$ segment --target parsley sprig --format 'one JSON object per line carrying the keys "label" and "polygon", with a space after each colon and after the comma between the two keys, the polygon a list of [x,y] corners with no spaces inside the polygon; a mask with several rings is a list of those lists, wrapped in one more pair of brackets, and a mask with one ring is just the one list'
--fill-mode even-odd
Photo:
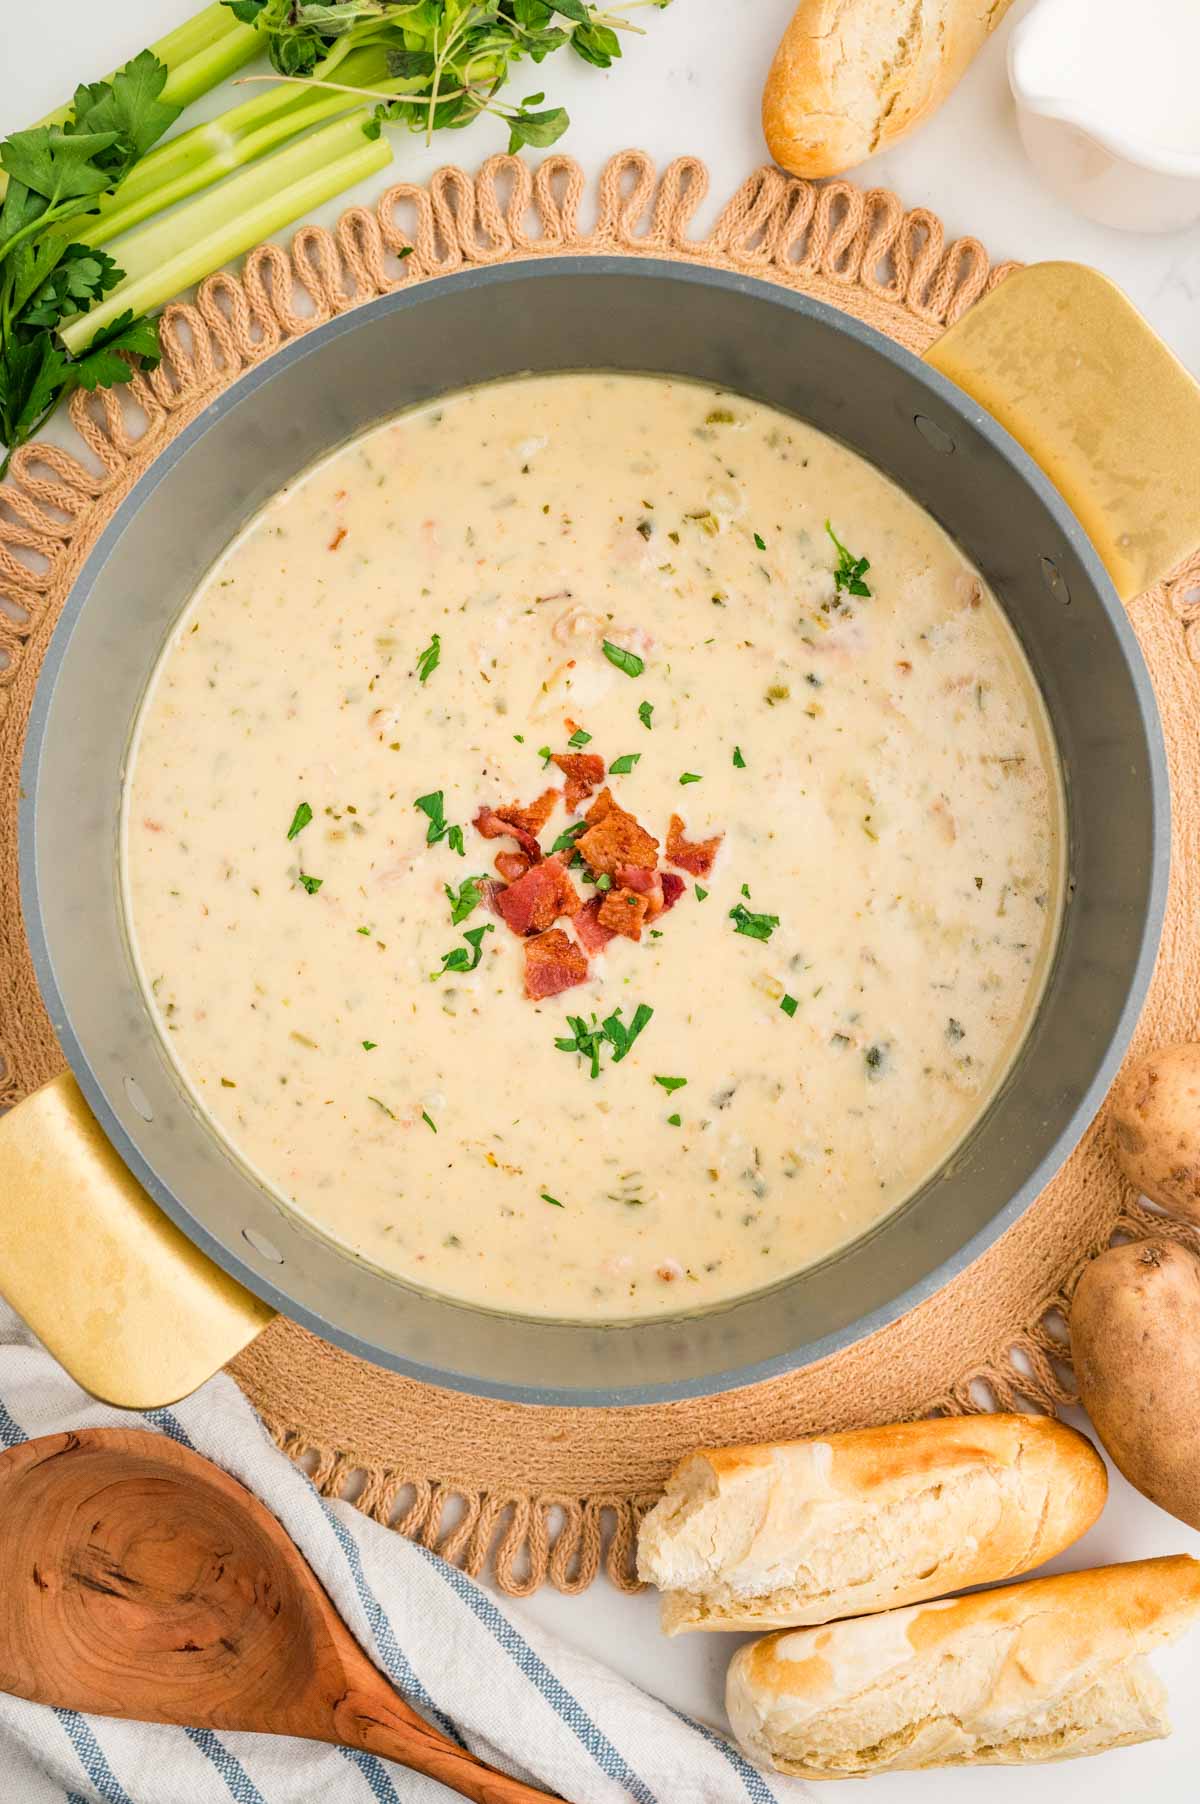
{"label": "parsley sprig", "polygon": [[619,1063],[624,1059],[652,1017],[653,1009],[645,1004],[639,1004],[628,1025],[621,1020],[622,1009],[618,1007],[601,1022],[593,1013],[590,1026],[582,1016],[567,1016],[570,1036],[556,1037],[555,1045],[560,1051],[576,1053],[589,1062],[591,1079],[599,1078],[601,1067],[601,1053],[606,1043],[611,1049],[611,1064]]}
{"label": "parsley sprig", "polygon": [[160,100],[169,69],[147,49],[105,81],[78,86],[66,125],[42,125],[12,134],[0,144],[0,165],[9,180],[0,211],[0,437],[8,452],[0,466],[2,476],[14,449],[35,434],[61,399],[77,387],[92,390],[130,381],[135,370],[120,353],[130,353],[148,368],[160,361],[156,324],[123,311],[72,357],[64,350],[56,331],[67,318],[84,314],[121,280],[124,273],[105,252],[72,240],[67,223],[96,209],[100,198],[112,192],[178,116],[181,109]]}
{"label": "parsley sprig", "polygon": [[430,644],[418,654],[416,669],[422,687],[440,663],[440,636],[433,632]]}
{"label": "parsley sprig", "polygon": [[825,524],[826,530],[838,554],[838,561],[833,573],[836,593],[846,592],[852,595],[870,598],[873,592],[863,579],[871,566],[869,560],[864,557],[855,558],[837,536],[828,519]]}
{"label": "parsley sprig", "polygon": [[638,654],[605,639],[602,643],[603,653],[610,663],[629,677],[636,677],[642,674],[645,667],[644,661]]}
{"label": "parsley sprig", "polygon": [[414,806],[428,817],[429,825],[426,838],[427,845],[435,845],[445,838],[451,850],[465,857],[465,846],[462,826],[449,824],[444,817],[444,792],[440,790],[415,799]]}
{"label": "parsley sprig", "polygon": [[457,926],[470,915],[483,899],[480,885],[488,881],[486,873],[464,878],[457,892],[448,884],[444,885],[444,890],[451,907],[452,924]]}

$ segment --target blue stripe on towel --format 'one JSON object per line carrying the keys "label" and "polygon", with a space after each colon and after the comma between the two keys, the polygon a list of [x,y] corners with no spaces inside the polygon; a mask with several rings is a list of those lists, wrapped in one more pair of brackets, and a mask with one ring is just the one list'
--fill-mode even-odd
{"label": "blue stripe on towel", "polygon": [[186,1449],[196,1451],[194,1444],[184,1428],[172,1411],[166,1408],[157,1408],[142,1412],[144,1419],[165,1435]]}
{"label": "blue stripe on towel", "polygon": [[132,1798],[116,1778],[88,1722],[76,1711],[54,1707],[54,1714],[62,1726],[75,1751],[86,1776],[107,1804],[133,1804]]}
{"label": "blue stripe on towel", "polygon": [[267,1804],[263,1795],[251,1779],[238,1759],[216,1736],[211,1729],[185,1727],[183,1733],[212,1764],[224,1782],[237,1804]]}
{"label": "blue stripe on towel", "polygon": [[348,1762],[359,1768],[377,1804],[401,1804],[400,1797],[378,1758],[361,1750],[340,1746],[338,1750]]}
{"label": "blue stripe on towel", "polygon": [[749,1798],[756,1804],[778,1804],[777,1796],[760,1772],[744,1757],[738,1749],[713,1730],[682,1712],[672,1707],[672,1712],[676,1717],[722,1753],[742,1780]]}
{"label": "blue stripe on towel", "polygon": [[361,1604],[373,1634],[387,1675],[398,1688],[433,1717],[441,1729],[461,1747],[465,1745],[451,1720],[440,1712],[418,1677],[400,1646],[390,1620],[377,1599],[366,1578],[357,1544],[324,1499],[318,1499],[326,1519],[343,1553]]}
{"label": "blue stripe on towel", "polygon": [[11,1416],[1,1400],[0,1402],[0,1443],[8,1449],[23,1443],[29,1438],[25,1432]]}
{"label": "blue stripe on towel", "polygon": [[418,1543],[414,1544],[480,1620],[590,1754],[605,1775],[624,1786],[638,1804],[658,1804],[653,1793],[591,1719],[580,1704],[485,1593],[466,1576],[435,1553]]}

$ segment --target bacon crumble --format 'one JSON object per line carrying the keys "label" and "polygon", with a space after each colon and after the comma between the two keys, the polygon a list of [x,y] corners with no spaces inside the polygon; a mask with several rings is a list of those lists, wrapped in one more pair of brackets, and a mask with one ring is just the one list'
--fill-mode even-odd
{"label": "bacon crumble", "polygon": [[537,864],[499,893],[496,899],[497,910],[513,932],[521,936],[543,932],[562,916],[575,914],[581,906],[580,898],[569,878],[560,859],[556,856]]}
{"label": "bacon crumble", "polygon": [[718,850],[723,840],[723,833],[703,841],[689,842],[684,836],[684,823],[682,817],[672,813],[668,827],[666,855],[669,861],[697,877],[704,877],[710,874]]}
{"label": "bacon crumble", "polygon": [[634,866],[653,870],[657,863],[659,841],[639,824],[636,818],[618,805],[606,786],[587,815],[588,829],[576,842],[576,848],[596,874],[615,875],[621,866]]}
{"label": "bacon crumble", "polygon": [[561,929],[552,928],[525,940],[525,994],[531,1000],[547,999],[587,979],[588,963],[585,953]]}
{"label": "bacon crumble", "polygon": [[639,942],[642,934],[642,926],[648,915],[650,899],[648,895],[640,893],[630,888],[613,888],[604,897],[597,915],[598,924],[611,932]]}
{"label": "bacon crumble", "polygon": [[552,761],[566,778],[564,797],[566,809],[572,813],[577,811],[581,802],[589,798],[603,779],[605,772],[605,761],[597,755],[589,753],[555,753]]}

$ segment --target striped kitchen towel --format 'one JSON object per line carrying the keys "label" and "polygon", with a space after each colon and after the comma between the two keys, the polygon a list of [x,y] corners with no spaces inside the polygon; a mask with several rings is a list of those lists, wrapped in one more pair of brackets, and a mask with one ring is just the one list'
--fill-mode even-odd
{"label": "striped kitchen towel", "polygon": [[[416,1708],[483,1758],[577,1804],[793,1804],[809,1794],[798,1782],[765,1778],[716,1732],[679,1714],[526,1621],[452,1566],[340,1502],[327,1502],[269,1438],[235,1384],[221,1375],[176,1407],[141,1415],[114,1410],[87,1397],[0,1302],[0,1448],[65,1429],[126,1424],[170,1435],[225,1468],[263,1500],[295,1541],[363,1648]],[[291,1739],[135,1724],[0,1697],[0,1804],[340,1804],[442,1804],[452,1796],[440,1785],[372,1756]]]}

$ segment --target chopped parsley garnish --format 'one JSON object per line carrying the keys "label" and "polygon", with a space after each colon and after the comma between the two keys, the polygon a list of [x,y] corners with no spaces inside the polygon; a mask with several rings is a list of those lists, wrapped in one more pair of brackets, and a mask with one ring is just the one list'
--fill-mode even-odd
{"label": "chopped parsley garnish", "polygon": [[638,715],[641,722],[647,730],[652,730],[652,716],[654,709],[654,705],[646,700],[639,704]]}
{"label": "chopped parsley garnish", "polygon": [[669,1093],[671,1093],[687,1085],[687,1078],[656,1075],[653,1081]]}
{"label": "chopped parsley garnish", "polygon": [[780,1008],[790,1017],[794,1016],[798,1007],[798,1000],[789,994],[785,994],[780,1001]]}
{"label": "chopped parsley garnish", "polygon": [[654,1014],[649,1005],[639,1004],[628,1026],[621,1019],[622,1010],[618,1008],[601,1022],[593,1015],[590,1027],[582,1017],[568,1016],[567,1021],[571,1036],[556,1037],[555,1046],[560,1050],[577,1053],[590,1063],[590,1075],[594,1079],[600,1075],[600,1053],[606,1043],[612,1048],[612,1063],[621,1062]]}
{"label": "chopped parsley garnish", "polygon": [[372,928],[368,926],[360,926],[355,930],[357,934],[364,936],[370,936],[372,932]]}
{"label": "chopped parsley garnish", "polygon": [[424,685],[440,662],[440,639],[438,634],[434,633],[429,646],[418,655],[417,668],[420,683]]}
{"label": "chopped parsley garnish", "polygon": [[378,1043],[367,1040],[363,1040],[361,1043],[363,1050],[371,1050],[376,1049]]}
{"label": "chopped parsley garnish", "polygon": [[297,807],[287,834],[287,838],[290,843],[311,821],[313,817],[313,812],[308,802],[301,802]]}
{"label": "chopped parsley garnish", "polygon": [[768,941],[774,930],[780,923],[779,917],[748,911],[744,904],[740,903],[730,911],[729,918],[734,921],[736,933],[762,941]]}
{"label": "chopped parsley garnish", "polygon": [[609,774],[629,774],[640,759],[641,754],[632,753],[623,755],[612,761],[609,766]]}
{"label": "chopped parsley garnish", "polygon": [[435,1135],[438,1131],[437,1126],[428,1112],[423,1110],[422,1113],[422,1119]]}
{"label": "chopped parsley garnish", "polygon": [[850,594],[869,598],[873,592],[863,579],[871,564],[866,557],[855,558],[838,538],[831,525],[827,519],[826,530],[838,554],[838,562],[834,569],[835,591],[840,592],[844,590]]}
{"label": "chopped parsley garnish", "polygon": [[429,821],[426,844],[435,845],[445,838],[451,850],[465,857],[465,845],[461,826],[448,824],[445,818],[443,792],[439,790],[416,799],[414,806],[426,815]]}
{"label": "chopped parsley garnish", "polygon": [[756,531],[753,534],[754,543],[757,549],[764,552],[766,548],[766,543],[763,537]]}
{"label": "chopped parsley garnish", "polygon": [[681,1125],[681,1116],[677,1113],[673,1113],[667,1117],[668,1124],[677,1127]]}
{"label": "chopped parsley garnish", "polygon": [[543,768],[547,767],[551,760],[553,755],[550,745],[544,745],[538,749],[538,755],[543,759]]}
{"label": "chopped parsley garnish", "polygon": [[544,1192],[540,1194],[543,1201],[552,1206],[559,1208],[564,1208],[562,1202],[552,1196],[548,1193]]}
{"label": "chopped parsley garnish", "polygon": [[709,891],[697,883],[694,887],[694,892],[698,901],[702,901],[707,898]]}
{"label": "chopped parsley garnish", "polygon": [[567,743],[570,748],[581,749],[592,740],[592,735],[581,728],[573,732]]}
{"label": "chopped parsley garnish", "polygon": [[607,873],[601,873],[595,880],[596,888],[603,893],[612,887],[613,881],[611,874]]}
{"label": "chopped parsley garnish", "polygon": [[642,674],[645,667],[643,659],[635,653],[604,639],[602,646],[603,653],[611,663],[629,677],[636,677]]}
{"label": "chopped parsley garnish", "polygon": [[577,838],[587,831],[588,825],[587,820],[581,820],[567,827],[558,835],[551,848],[551,855],[567,849],[572,846]]}
{"label": "chopped parsley garnish", "polygon": [[443,886],[452,911],[452,924],[458,925],[470,915],[483,899],[479,886],[488,880],[485,873],[465,878],[456,893],[449,884]]}
{"label": "chopped parsley garnish", "polygon": [[442,969],[431,974],[431,981],[448,973],[468,973],[477,969],[482,957],[482,939],[487,932],[494,931],[494,924],[488,923],[477,928],[466,930],[464,936],[468,947],[457,947],[443,956]]}
{"label": "chopped parsley garnish", "polygon": [[743,882],[739,893],[748,900],[750,899],[751,893],[749,886]]}
{"label": "chopped parsley garnish", "polygon": [[382,1100],[375,1096],[369,1095],[367,1099],[382,1111],[387,1117],[393,1121],[397,1119],[394,1113]]}
{"label": "chopped parsley garnish", "polygon": [[740,748],[735,745],[732,756],[732,763],[735,768],[742,769],[746,769],[746,762]]}
{"label": "chopped parsley garnish", "polygon": [[518,734],[513,734],[514,741],[520,744],[524,744],[524,735]]}
{"label": "chopped parsley garnish", "polygon": [[301,872],[297,874],[299,883],[310,896],[316,894],[322,886],[324,880]]}
{"label": "chopped parsley garnish", "polygon": [[701,775],[689,772],[685,772],[680,775],[679,780],[680,785],[682,786],[698,782],[702,780]]}

